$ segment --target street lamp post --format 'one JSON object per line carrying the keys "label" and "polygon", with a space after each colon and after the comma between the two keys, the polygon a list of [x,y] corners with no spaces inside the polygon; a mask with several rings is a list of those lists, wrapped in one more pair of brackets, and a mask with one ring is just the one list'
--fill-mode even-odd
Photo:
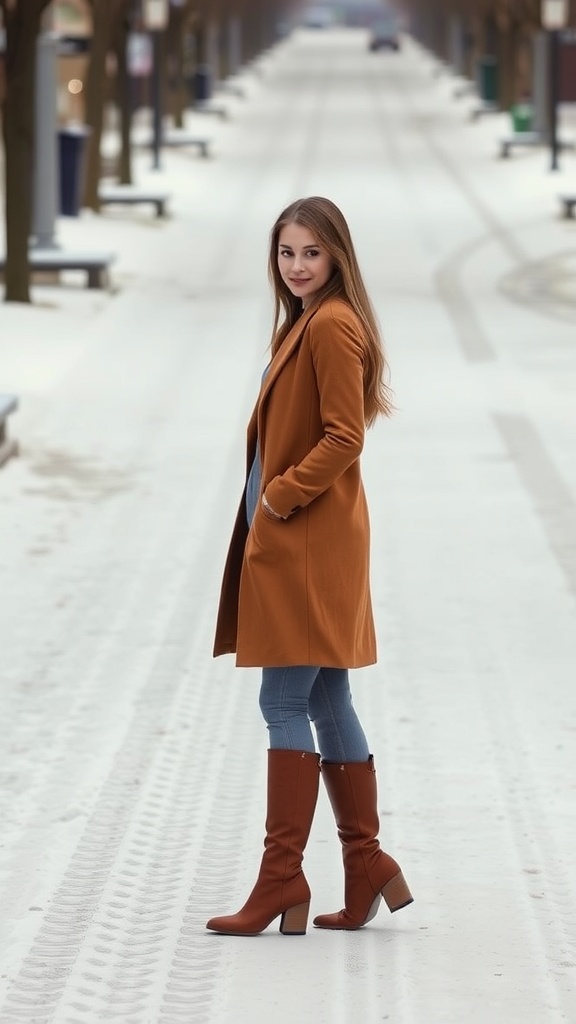
{"label": "street lamp post", "polygon": [[153,156],[153,168],[156,170],[160,168],[160,153],[162,141],[162,118],[163,114],[162,95],[162,79],[161,58],[162,48],[161,44],[163,31],[167,28],[169,13],[169,0],[143,0],[143,24],[146,31],[150,32],[153,42],[152,102],[153,106],[153,140],[152,144]]}
{"label": "street lamp post", "polygon": [[49,5],[45,14],[41,30],[37,40],[35,114],[35,147],[36,155],[33,184],[33,203],[32,234],[34,248],[49,249],[57,248],[55,237],[55,225],[58,214],[58,175],[59,165],[57,145],[57,37],[55,33],[55,17],[53,5]]}
{"label": "street lamp post", "polygon": [[560,32],[567,26],[569,14],[569,0],[541,0],[541,18],[543,26],[547,31],[549,40],[548,52],[549,74],[549,121],[551,161],[550,170],[558,170],[560,144],[558,136],[559,71],[559,58]]}

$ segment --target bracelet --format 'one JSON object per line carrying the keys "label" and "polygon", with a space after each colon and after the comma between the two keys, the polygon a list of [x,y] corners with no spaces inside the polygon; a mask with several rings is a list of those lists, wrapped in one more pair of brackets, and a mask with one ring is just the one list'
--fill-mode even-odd
{"label": "bracelet", "polygon": [[267,513],[271,515],[274,518],[281,521],[284,517],[274,511],[268,502],[264,494],[262,496],[262,504]]}

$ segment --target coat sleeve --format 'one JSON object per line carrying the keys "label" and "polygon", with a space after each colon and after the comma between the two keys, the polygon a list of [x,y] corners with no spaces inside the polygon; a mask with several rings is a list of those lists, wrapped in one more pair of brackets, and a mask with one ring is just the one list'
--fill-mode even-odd
{"label": "coat sleeve", "polygon": [[298,509],[306,506],[330,487],[339,476],[359,457],[363,447],[365,430],[364,408],[363,371],[364,346],[360,326],[349,315],[328,309],[313,318],[309,327],[310,348],[318,388],[323,437],[300,462],[272,480],[266,488],[266,500],[279,515],[286,517]]}

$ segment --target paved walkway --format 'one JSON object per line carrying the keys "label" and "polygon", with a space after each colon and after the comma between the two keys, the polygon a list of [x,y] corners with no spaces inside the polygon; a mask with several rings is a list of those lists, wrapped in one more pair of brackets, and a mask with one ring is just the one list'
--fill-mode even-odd
{"label": "paved walkway", "polygon": [[[215,159],[168,152],[162,179],[173,190],[173,219],[163,224],[144,211],[112,211],[59,226],[63,243],[117,248],[114,295],[39,287],[34,309],[0,309],[0,387],[19,391],[23,407],[14,426],[23,455],[0,472],[1,670],[0,1024],[179,1024],[393,1022],[397,1024],[572,1024],[576,1019],[575,775],[576,691],[575,225],[558,220],[556,192],[576,177],[574,157],[565,157],[562,176],[549,175],[543,151],[496,160],[502,116],[469,121],[470,101],[453,99],[454,84],[412,45],[398,55],[368,55],[363,35],[339,31],[296,36],[266,58],[262,79],[249,78],[247,99],[230,98],[231,120],[213,123]],[[417,902],[392,918],[382,911],[369,927],[353,935],[316,931],[290,941],[273,928],[254,940],[218,937],[203,930],[209,915],[238,908],[255,878],[262,833],[266,736],[257,707],[258,675],[209,656],[222,560],[242,483],[244,426],[265,359],[271,308],[265,278],[267,231],[283,203],[308,192],[328,194],[344,207],[386,333],[398,413],[370,433],[363,462],[373,521],[373,582],[380,664],[354,675],[355,701],[367,726],[378,769],[383,843],[401,860]],[[334,827],[323,792],[306,859],[315,912],[340,907],[343,879]],[[155,180],[140,155],[139,178]]]}

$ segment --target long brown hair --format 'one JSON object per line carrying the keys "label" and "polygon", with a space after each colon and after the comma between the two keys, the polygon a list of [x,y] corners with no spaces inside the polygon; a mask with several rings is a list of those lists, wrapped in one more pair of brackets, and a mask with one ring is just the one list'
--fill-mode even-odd
{"label": "long brown hair", "polygon": [[367,426],[373,425],[378,415],[391,415],[393,406],[390,388],[387,383],[388,369],[376,316],[362,279],[348,225],[340,209],[329,199],[314,196],[295,201],[281,213],[270,232],[269,275],[274,291],[274,319],[271,346],[272,356],[277,352],[288,333],[302,314],[302,301],[292,294],[282,279],[278,265],[279,236],[282,229],[289,224],[297,224],[310,230],[316,242],[326,250],[334,265],[334,272],[325,286],[315,298],[321,301],[338,296],[347,302],[357,315],[364,329],[365,343],[364,384],[364,413]]}

